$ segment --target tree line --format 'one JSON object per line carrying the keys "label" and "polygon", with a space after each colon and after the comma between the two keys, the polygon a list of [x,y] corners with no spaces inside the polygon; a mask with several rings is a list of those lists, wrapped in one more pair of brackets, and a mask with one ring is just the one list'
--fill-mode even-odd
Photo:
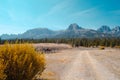
{"label": "tree line", "polygon": [[0,39],[0,44],[4,44],[6,41],[12,44],[17,43],[15,42],[20,43],[59,43],[57,44],[62,43],[64,43],[72,45],[74,47],[84,46],[85,47],[95,47],[102,46],[111,47],[120,46],[120,38],[91,38],[93,39],[87,38],[57,38],[51,39],[53,38],[50,39],[46,38],[44,39],[12,39],[6,40]]}

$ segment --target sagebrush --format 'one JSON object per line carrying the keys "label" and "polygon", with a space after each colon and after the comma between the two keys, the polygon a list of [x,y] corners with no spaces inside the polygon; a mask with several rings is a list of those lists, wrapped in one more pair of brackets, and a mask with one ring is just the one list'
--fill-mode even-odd
{"label": "sagebrush", "polygon": [[33,46],[29,44],[6,44],[1,46],[0,47],[0,80],[32,80],[35,75],[39,72],[41,74],[43,71],[45,67],[45,62],[44,55],[41,53],[36,52]]}

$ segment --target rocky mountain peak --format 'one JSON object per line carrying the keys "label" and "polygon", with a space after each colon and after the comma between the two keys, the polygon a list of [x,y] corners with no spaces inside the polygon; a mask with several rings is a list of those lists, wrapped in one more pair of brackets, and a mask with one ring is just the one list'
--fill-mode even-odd
{"label": "rocky mountain peak", "polygon": [[100,27],[97,31],[105,33],[107,33],[111,31],[110,27],[106,25],[104,25]]}
{"label": "rocky mountain peak", "polygon": [[120,30],[120,26],[117,26],[111,30],[114,32],[119,32]]}
{"label": "rocky mountain peak", "polygon": [[78,30],[83,28],[79,27],[79,25],[75,23],[71,24],[70,24],[67,30]]}

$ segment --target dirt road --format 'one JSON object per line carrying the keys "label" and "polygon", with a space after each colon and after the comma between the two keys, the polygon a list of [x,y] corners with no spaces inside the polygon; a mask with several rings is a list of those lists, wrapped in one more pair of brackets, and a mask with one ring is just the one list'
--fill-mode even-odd
{"label": "dirt road", "polygon": [[[114,69],[107,67],[108,65],[111,66],[111,65],[115,67],[116,65],[109,63],[109,60],[108,63],[106,59],[106,61],[107,63],[102,62],[98,57],[100,54],[100,58],[102,54],[104,60],[104,58],[105,58],[103,54],[97,53],[101,51],[99,50],[85,50],[73,49],[69,49],[71,50],[66,50],[59,52],[61,53],[51,54],[47,54],[46,56],[47,62],[46,69],[43,73],[41,77],[43,78],[47,78],[49,80],[120,80],[119,75],[120,77],[120,68],[119,70],[120,66],[120,62],[116,62],[115,60],[115,62],[119,64],[116,66],[119,66],[117,70],[118,72],[116,73]],[[107,52],[107,50],[100,53],[106,53],[111,52],[109,51]],[[119,56],[118,60],[120,58]],[[114,60],[112,59],[111,59],[112,61]],[[119,54],[119,51],[118,52]]]}

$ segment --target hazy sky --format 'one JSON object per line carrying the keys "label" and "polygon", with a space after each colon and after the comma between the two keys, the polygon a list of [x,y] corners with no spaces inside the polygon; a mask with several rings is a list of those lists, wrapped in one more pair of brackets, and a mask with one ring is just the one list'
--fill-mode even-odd
{"label": "hazy sky", "polygon": [[10,34],[13,33],[20,33],[24,32],[29,29],[41,27],[43,28],[44,27],[54,30],[65,29],[72,23],[76,23],[85,28],[90,28],[95,29],[101,26],[102,25],[107,25],[111,27],[111,28],[117,25],[120,25],[120,0],[0,0],[0,34],[6,33]]}

